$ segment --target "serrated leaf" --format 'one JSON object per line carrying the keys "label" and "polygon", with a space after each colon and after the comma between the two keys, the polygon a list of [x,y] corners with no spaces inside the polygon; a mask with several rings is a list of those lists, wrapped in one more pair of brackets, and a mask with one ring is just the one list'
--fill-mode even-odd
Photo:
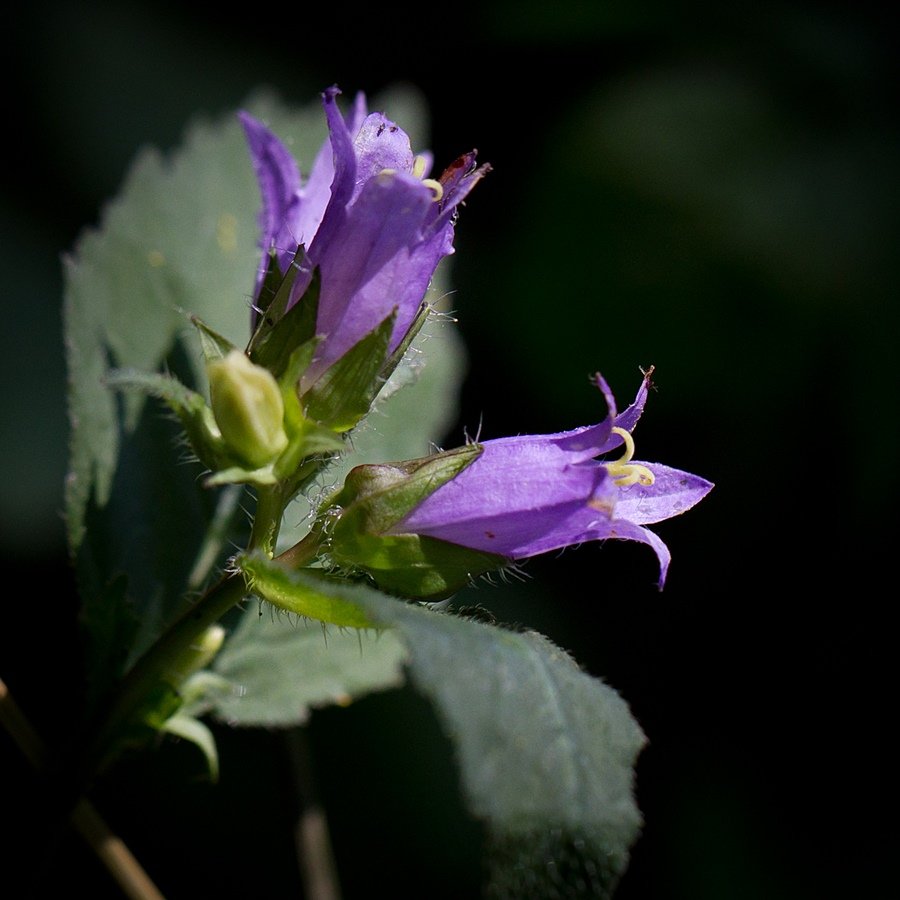
{"label": "serrated leaf", "polygon": [[177,445],[178,429],[163,421],[161,408],[136,392],[121,396],[104,384],[108,368],[131,368],[153,374],[182,350],[179,375],[196,384],[202,381],[202,354],[187,315],[196,313],[224,334],[247,332],[246,298],[255,272],[253,182],[236,123],[217,126],[197,125],[190,130],[185,148],[169,161],[148,150],[135,163],[119,198],[105,210],[101,227],[82,236],[66,267],[65,317],[70,379],[71,446],[65,506],[70,545],[77,558],[82,596],[91,596],[113,573],[127,572],[129,597],[142,624],[131,657],[151,642],[182,603],[185,584],[216,499],[197,483],[197,470],[182,465]]}
{"label": "serrated leaf", "polygon": [[195,315],[235,343],[244,344],[248,326],[247,300],[256,267],[255,185],[237,122],[227,121],[218,125],[196,124],[189,130],[184,148],[168,160],[155,151],[144,151],[132,167],[120,196],[105,209],[100,228],[83,234],[66,265],[65,318],[71,386],[70,403],[72,423],[71,472],[67,486],[67,515],[71,545],[77,549],[83,535],[83,513],[92,495],[101,508],[107,505],[124,431],[133,431],[145,401],[137,395],[127,398],[125,422],[120,424],[115,398],[102,384],[108,366],[157,372],[180,338],[187,345],[187,374],[202,384],[202,355],[188,316]]}
{"label": "serrated leaf", "polygon": [[128,651],[139,624],[133,610],[126,600],[126,579],[118,576],[104,590],[88,597],[80,612],[82,619],[90,621],[92,626],[87,632],[88,640],[85,656],[85,676],[87,692],[87,706],[90,712],[99,707],[106,698],[106,691],[123,675],[128,655]]}
{"label": "serrated leaf", "polygon": [[[168,365],[186,385],[205,395],[205,375],[199,337],[190,320],[198,316],[221,341],[243,347],[249,338],[251,292],[260,257],[257,251],[259,194],[242,130],[233,114],[216,123],[198,122],[189,128],[183,148],[168,157],[147,149],[132,166],[120,196],[104,210],[100,226],[82,235],[65,266],[65,325],[70,387],[70,464],[66,490],[66,516],[70,547],[77,558],[82,595],[96,595],[118,571],[128,574],[128,597],[142,623],[131,658],[151,641],[183,602],[183,590],[215,506],[214,492],[201,487],[195,467],[182,465],[177,446],[178,429],[161,419],[158,405],[137,393],[122,397],[109,390],[103,382],[109,368],[129,368],[153,373]],[[320,103],[314,101],[304,112],[289,111],[268,97],[245,104],[254,115],[271,122],[304,166],[310,163],[327,133]],[[402,93],[389,101],[394,110],[408,104]]]}
{"label": "serrated leaf", "polygon": [[[201,551],[211,552],[204,540],[216,505],[215,491],[202,487],[197,463],[186,465],[178,447],[179,429],[169,422],[158,402],[137,391],[124,396],[106,387],[105,376],[112,367],[155,373],[168,366],[187,386],[205,395],[204,360],[199,336],[190,320],[198,316],[222,344],[245,345],[249,336],[249,301],[258,264],[258,188],[237,116],[230,115],[216,123],[198,122],[189,127],[183,148],[167,158],[153,150],[144,151],[132,166],[119,197],[105,208],[100,226],[82,235],[65,266],[65,328],[69,370],[70,462],[66,488],[66,518],[70,547],[76,559],[82,597],[97,596],[117,573],[127,574],[127,598],[141,623],[129,656],[134,660],[183,606],[185,589]],[[291,114],[270,103],[247,105],[256,113],[276,109],[301,156],[310,160],[327,133],[320,103]],[[84,621],[89,637],[95,626],[89,614]],[[232,535],[222,534],[222,549]]]}
{"label": "serrated leaf", "polygon": [[306,722],[311,709],[332,704],[345,705],[368,693],[400,686],[404,680],[402,667],[407,653],[393,634],[325,628],[319,623],[300,619],[250,603],[237,629],[215,661],[214,671],[232,684],[232,691],[218,700],[214,714],[235,726],[288,727]]}

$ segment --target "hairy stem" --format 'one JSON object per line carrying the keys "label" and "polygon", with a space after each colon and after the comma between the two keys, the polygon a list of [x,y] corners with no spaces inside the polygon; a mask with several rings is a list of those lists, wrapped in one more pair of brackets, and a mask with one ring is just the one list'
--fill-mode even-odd
{"label": "hairy stem", "polygon": [[115,700],[94,742],[88,757],[88,775],[104,763],[117,737],[152,690],[160,683],[171,679],[177,682],[178,661],[203,632],[239,603],[248,594],[242,573],[232,573],[224,577],[178,619],[147,651],[136,663],[123,680]]}
{"label": "hairy stem", "polygon": [[318,555],[323,540],[321,528],[315,528],[299,542],[275,557],[275,561],[291,569],[299,569],[311,563]]}
{"label": "hairy stem", "polygon": [[271,556],[274,552],[285,504],[282,488],[280,484],[259,488],[248,550],[259,549]]}

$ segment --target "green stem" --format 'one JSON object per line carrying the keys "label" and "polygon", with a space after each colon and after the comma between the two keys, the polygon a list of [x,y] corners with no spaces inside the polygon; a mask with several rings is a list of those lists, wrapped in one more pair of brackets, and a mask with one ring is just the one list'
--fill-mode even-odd
{"label": "green stem", "polygon": [[[115,749],[115,745],[137,711],[160,683],[167,683],[177,690],[180,685],[179,664],[184,658],[184,654],[210,626],[214,624],[242,600],[248,593],[242,573],[236,572],[223,577],[193,605],[153,644],[127,673],[109,711],[88,751],[86,759],[87,769],[80,774],[88,779],[104,764]],[[311,481],[323,463],[318,460],[309,462],[300,469],[293,485],[279,484],[259,488],[248,550],[261,550],[271,558],[274,553],[286,501],[301,487]],[[319,532],[314,532],[288,552],[294,565],[302,565],[314,559],[320,540]]]}
{"label": "green stem", "polygon": [[312,562],[318,556],[323,537],[321,528],[314,528],[299,542],[275,557],[275,561],[291,569],[299,569]]}
{"label": "green stem", "polygon": [[88,757],[91,773],[104,762],[116,739],[136,710],[158,684],[166,681],[177,668],[185,650],[207,629],[241,601],[248,594],[242,573],[233,573],[224,577],[178,619],[147,651],[130,670],[123,681],[114,703],[99,732]]}
{"label": "green stem", "polygon": [[273,554],[285,505],[281,484],[277,484],[269,487],[259,487],[256,508],[249,543],[247,550],[261,549],[270,556]]}
{"label": "green stem", "polygon": [[253,525],[247,551],[262,550],[270,556],[274,555],[285,507],[296,494],[308,486],[325,466],[331,461],[331,457],[307,459],[290,479],[268,487],[261,487],[258,493]]}

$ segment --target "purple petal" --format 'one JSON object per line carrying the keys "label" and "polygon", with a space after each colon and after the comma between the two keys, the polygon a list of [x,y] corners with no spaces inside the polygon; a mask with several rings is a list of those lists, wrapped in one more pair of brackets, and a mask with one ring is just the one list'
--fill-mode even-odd
{"label": "purple petal", "polygon": [[422,227],[433,200],[433,192],[414,177],[399,174],[372,179],[365,185],[358,199],[345,213],[327,245],[313,244],[319,255],[313,261],[320,266],[322,281],[317,332],[325,336],[318,355],[304,376],[304,387],[313,383],[325,369],[376,327],[396,308],[397,316],[392,347],[397,344],[409,326],[424,296],[438,261],[447,251],[447,243],[440,234],[423,241]]}
{"label": "purple petal", "polygon": [[654,484],[647,486],[637,483],[620,489],[615,516],[638,524],[652,524],[683,513],[698,503],[713,487],[712,483],[696,475],[659,464],[646,462],[637,464],[646,466],[654,474]]}
{"label": "purple petal", "polygon": [[597,425],[584,428],[580,440],[594,445],[594,456],[599,456],[611,451],[623,443],[622,436],[612,433],[612,427],[619,427],[629,432],[633,430],[643,411],[649,391],[651,369],[644,377],[633,402],[623,413],[618,414],[614,396],[608,384],[600,373],[596,373],[593,380],[595,385],[603,394],[608,410],[607,418]]}
{"label": "purple petal", "polygon": [[238,116],[244,129],[255,174],[259,185],[262,201],[259,217],[260,237],[260,246],[263,251],[263,258],[258,272],[254,298],[257,294],[267,267],[267,254],[273,246],[279,251],[279,263],[284,271],[289,264],[297,245],[292,247],[284,242],[285,232],[290,232],[292,218],[299,202],[302,182],[299,170],[293,157],[282,142],[261,122],[242,110]]}
{"label": "purple petal", "polygon": [[[659,562],[660,568],[658,583],[658,589],[663,590],[671,557],[670,551],[666,545],[657,535],[645,528],[621,518],[616,518],[610,524],[610,528],[603,538],[610,539],[632,540],[644,543],[652,547],[656,554]],[[593,538],[597,539],[599,535]]]}
{"label": "purple petal", "polygon": [[[310,222],[309,226],[301,230],[306,238],[303,242],[308,248],[312,238],[316,232],[332,195],[332,185],[335,174],[335,154],[330,134],[317,154],[311,170],[307,184],[303,190],[304,212]],[[344,128],[339,130],[338,142],[342,141],[345,134],[351,138],[357,134],[367,114],[365,95],[360,92],[356,96],[350,109],[344,117]],[[346,148],[346,140],[342,145]]]}
{"label": "purple petal", "polygon": [[523,558],[568,544],[573,534],[598,517],[608,519],[614,505],[616,490],[604,467],[595,463],[571,464],[567,454],[551,441],[510,438],[486,442],[481,456],[471,465],[427,498],[393,529],[396,533],[419,533],[513,558]]}
{"label": "purple petal", "polygon": [[371,113],[363,122],[353,142],[357,160],[357,183],[360,185],[377,176],[386,169],[408,174],[412,171],[414,159],[408,135],[397,125],[380,113]]}
{"label": "purple petal", "polygon": [[339,88],[333,87],[324,92],[323,99],[333,163],[333,178],[331,183],[329,201],[321,224],[309,249],[311,257],[315,258],[331,242],[334,232],[340,228],[346,213],[346,207],[353,195],[357,177],[356,158],[352,138],[347,122],[338,109],[336,98],[340,93]]}
{"label": "purple petal", "polygon": [[472,151],[456,159],[442,174],[439,180],[443,188],[443,196],[438,206],[437,227],[453,220],[458,207],[478,182],[482,178],[491,171],[490,164],[485,164],[476,168],[476,152]]}
{"label": "purple petal", "polygon": [[[635,399],[625,411],[615,417],[615,426],[622,428],[632,433],[643,412],[651,384],[651,379],[653,367],[645,373],[641,384],[638,389]],[[597,378],[602,379],[598,372]]]}

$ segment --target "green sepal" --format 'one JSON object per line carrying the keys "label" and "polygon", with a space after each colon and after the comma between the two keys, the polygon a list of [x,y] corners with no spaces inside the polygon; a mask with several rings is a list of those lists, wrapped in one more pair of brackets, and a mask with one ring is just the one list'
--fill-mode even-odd
{"label": "green sepal", "polygon": [[[292,431],[287,448],[273,465],[272,470],[275,480],[291,484],[298,472],[304,471],[303,479],[307,479],[304,463],[315,460],[317,469],[321,468],[335,456],[345,449],[345,443],[330,430],[323,428],[312,422],[305,420]],[[294,490],[290,490],[287,496],[293,496]]]}
{"label": "green sepal", "polygon": [[388,380],[404,357],[407,351],[427,320],[432,308],[428,303],[423,302],[420,306],[412,323],[398,346],[388,357],[381,370],[380,375],[382,384]]}
{"label": "green sepal", "polygon": [[357,466],[349,473],[342,488],[330,498],[320,514],[320,522],[333,518],[328,545],[328,555],[335,564],[361,570],[369,575],[381,589],[406,597],[420,599],[438,599],[454,593],[480,574],[499,569],[509,563],[505,557],[483,552],[431,537],[412,534],[386,534],[432,493],[457,475],[481,454],[481,446],[471,445],[423,458],[395,464]]}
{"label": "green sepal", "polygon": [[285,568],[262,553],[241,554],[234,560],[235,564],[243,573],[250,592],[279,608],[298,615],[343,627],[362,628],[375,627],[371,619],[360,607],[341,595],[339,585],[346,585],[346,581],[337,581],[324,574],[309,570],[295,571]]}
{"label": "green sepal", "polygon": [[113,388],[138,390],[162,400],[176,413],[199,460],[208,468],[214,471],[232,466],[236,461],[229,451],[216,423],[211,410],[202,396],[184,385],[172,376],[129,369],[108,371],[106,378],[107,385]]}
{"label": "green sepal", "polygon": [[227,338],[217,332],[195,315],[191,315],[191,322],[197,329],[204,358],[207,363],[224,358],[231,352],[237,349]]}
{"label": "green sepal", "polygon": [[287,369],[294,350],[314,338],[320,289],[320,278],[318,269],[313,271],[310,283],[302,296],[291,308],[287,309],[293,287],[301,270],[305,256],[302,246],[283,279],[270,305],[262,315],[246,349],[251,361],[268,369],[278,379]]}
{"label": "green sepal", "polygon": [[278,255],[275,248],[271,247],[268,252],[266,269],[255,304],[257,314],[261,317],[265,315],[272,305],[284,277],[281,273],[278,262]]}
{"label": "green sepal", "polygon": [[214,487],[229,484],[249,484],[260,487],[267,487],[275,485],[278,481],[274,472],[274,465],[270,463],[262,468],[254,469],[247,469],[240,465],[231,466],[217,470],[203,481],[205,487]]}
{"label": "green sepal", "polygon": [[[291,482],[300,478],[305,479],[310,476],[303,463],[313,457],[323,457],[321,464],[315,467],[320,469],[328,459],[345,449],[344,441],[330,429],[321,426],[307,418],[303,412],[297,390],[299,380],[312,358],[320,339],[314,338],[300,345],[290,355],[286,369],[279,379],[284,405],[284,424],[289,440],[288,446],[274,464],[274,473],[277,479],[289,484],[288,496],[292,495],[295,489]],[[302,467],[302,477],[298,474]]]}
{"label": "green sepal", "polygon": [[351,565],[367,573],[381,590],[407,598],[422,600],[439,600],[448,597],[472,582],[477,576],[504,568],[510,561],[504,557],[476,550],[428,536],[412,534],[390,535],[376,535],[356,534],[350,544],[335,538],[330,550],[331,560],[340,565]]}
{"label": "green sepal", "polygon": [[368,413],[374,399],[384,382],[383,370],[394,325],[396,314],[392,313],[378,326],[338,359],[303,395],[302,399],[308,417],[341,434],[350,430]]}
{"label": "green sepal", "polygon": [[363,465],[356,467],[349,472],[341,489],[329,499],[326,505],[340,507],[342,511],[336,530],[361,534],[380,535],[389,530],[436,490],[451,480],[481,455],[482,449],[479,444],[470,444],[462,447],[420,458],[396,463]]}

